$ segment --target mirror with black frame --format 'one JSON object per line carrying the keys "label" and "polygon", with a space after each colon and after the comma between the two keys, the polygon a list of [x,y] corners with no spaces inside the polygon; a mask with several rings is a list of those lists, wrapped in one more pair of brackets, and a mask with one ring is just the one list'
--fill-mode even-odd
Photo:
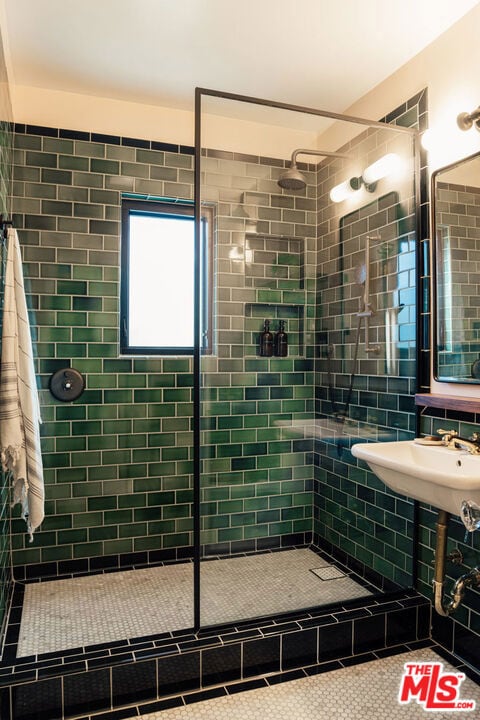
{"label": "mirror with black frame", "polygon": [[433,283],[435,308],[434,317],[434,377],[441,382],[466,383],[480,383],[480,152],[435,171],[432,176],[433,256]]}

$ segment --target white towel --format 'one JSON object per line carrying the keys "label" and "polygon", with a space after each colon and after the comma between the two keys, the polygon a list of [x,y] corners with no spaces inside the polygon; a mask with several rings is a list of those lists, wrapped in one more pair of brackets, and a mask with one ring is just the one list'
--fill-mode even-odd
{"label": "white towel", "polygon": [[31,336],[26,304],[20,248],[16,230],[9,228],[5,280],[0,383],[0,439],[1,461],[4,470],[11,473],[13,481],[13,505],[20,502],[22,506],[22,516],[26,521],[31,543],[35,531],[44,519],[44,487],[39,428],[40,418],[39,401],[34,369]]}

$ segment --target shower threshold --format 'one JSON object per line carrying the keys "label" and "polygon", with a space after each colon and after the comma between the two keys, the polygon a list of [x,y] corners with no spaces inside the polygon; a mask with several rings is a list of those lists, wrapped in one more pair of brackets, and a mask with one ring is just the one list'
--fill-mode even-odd
{"label": "shower threshold", "polygon": [[[17,657],[39,655],[102,643],[109,643],[126,638],[136,638],[193,627],[193,563],[189,561],[152,567],[28,583],[25,590],[18,644]],[[294,548],[280,551],[224,558],[206,559],[201,566],[201,623],[205,626],[232,623],[251,618],[290,612],[309,607],[333,604],[371,595],[376,589],[348,570],[319,573],[320,569],[336,568],[331,562],[309,548]]]}

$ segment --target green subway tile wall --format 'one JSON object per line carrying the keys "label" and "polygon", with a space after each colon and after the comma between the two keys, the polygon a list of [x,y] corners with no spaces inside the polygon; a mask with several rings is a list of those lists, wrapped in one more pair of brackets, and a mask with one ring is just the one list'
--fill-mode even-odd
{"label": "green subway tile wall", "polygon": [[[348,176],[349,162],[356,168],[366,166],[379,150],[396,152],[407,158],[411,156],[411,138],[393,136],[389,130],[370,129],[357,137],[346,149],[353,156],[340,170],[335,162],[326,162],[319,173],[318,248],[317,349],[315,368],[316,421],[314,536],[319,545],[345,552],[356,569],[376,573],[394,586],[411,584],[413,576],[413,503],[389,491],[363,463],[358,463],[350,452],[351,445],[358,441],[407,439],[413,437],[415,426],[415,339],[416,307],[414,185],[412,174],[402,185],[390,185],[383,180],[371,195],[366,192],[356,204],[333,204],[328,197],[329,188]],[[360,328],[357,365],[354,360],[357,335],[357,311],[362,310],[365,287],[366,243],[369,243],[370,295],[373,311],[368,339],[363,322]],[[418,125],[426,111],[426,95],[422,94],[389,116],[388,121],[405,126]],[[367,339],[372,346],[379,344],[379,353],[365,351]],[[355,374],[352,393],[349,389],[353,370]]]}
{"label": "green subway tile wall", "polygon": [[[193,199],[193,154],[74,139],[73,133],[16,126],[13,207],[22,245],[41,389],[43,454],[47,489],[46,518],[32,545],[27,542],[24,526],[16,513],[13,525],[13,554],[16,567],[28,565],[27,575],[72,569],[101,567],[102,558],[137,558],[139,553],[150,553],[149,560],[189,554],[192,543],[192,358],[118,357],[118,334],[120,204],[122,192]],[[202,537],[208,551],[228,551],[244,541],[255,547],[267,536],[311,537],[312,491],[312,441],[299,438],[283,426],[313,413],[313,359],[305,354],[306,326],[314,322],[315,282],[315,201],[292,217],[282,210],[267,218],[269,203],[281,198],[279,187],[264,176],[280,172],[257,157],[228,162],[211,152],[204,162],[211,164],[209,191],[217,203],[215,355],[204,359],[205,420],[203,444]],[[288,358],[258,359],[255,343],[265,309],[271,318],[285,319],[292,344]],[[86,377],[86,390],[78,400],[65,404],[54,399],[47,388],[51,373],[70,364]],[[231,253],[246,227],[252,254],[245,264]],[[262,244],[257,246],[243,208],[266,218],[257,222]],[[228,171],[242,189],[247,183],[258,192],[235,191],[224,187]],[[287,228],[290,240],[277,238]]]}
{"label": "green subway tile wall", "polygon": [[[122,192],[181,197],[191,201],[193,192],[193,154],[180,155],[162,150],[146,150],[124,144],[76,140],[75,133],[16,126],[13,211],[22,244],[40,381],[43,422],[41,431],[46,485],[46,518],[32,545],[27,542],[22,522],[16,513],[13,525],[13,552],[15,566],[30,565],[30,574],[35,575],[35,566],[47,563],[48,573],[61,562],[63,568],[83,568],[74,561],[118,564],[118,557],[137,559],[152,551],[174,552],[192,545],[192,358],[152,357],[120,357],[118,344],[120,217]],[[86,378],[86,391],[77,401],[64,403],[53,398],[48,389],[50,375],[60,368],[72,365]],[[161,168],[168,172],[168,181],[158,179]]]}
{"label": "green subway tile wall", "polygon": [[[9,216],[10,207],[12,168],[13,133],[12,118],[12,111],[8,87],[8,81],[2,45],[0,40],[0,213]],[[0,646],[2,639],[2,629],[4,624],[5,614],[11,587],[9,523],[9,481],[4,472],[0,470],[0,608]],[[3,287],[4,247],[2,243],[1,252],[0,279],[3,299]]]}

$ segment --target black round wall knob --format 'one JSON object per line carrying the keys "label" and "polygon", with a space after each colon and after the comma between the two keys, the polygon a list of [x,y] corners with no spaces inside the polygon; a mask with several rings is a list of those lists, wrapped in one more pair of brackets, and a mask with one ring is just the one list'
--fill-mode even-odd
{"label": "black round wall knob", "polygon": [[73,368],[63,368],[54,373],[50,379],[50,391],[55,398],[62,401],[71,401],[77,399],[83,392],[85,388],[85,381],[81,373]]}

